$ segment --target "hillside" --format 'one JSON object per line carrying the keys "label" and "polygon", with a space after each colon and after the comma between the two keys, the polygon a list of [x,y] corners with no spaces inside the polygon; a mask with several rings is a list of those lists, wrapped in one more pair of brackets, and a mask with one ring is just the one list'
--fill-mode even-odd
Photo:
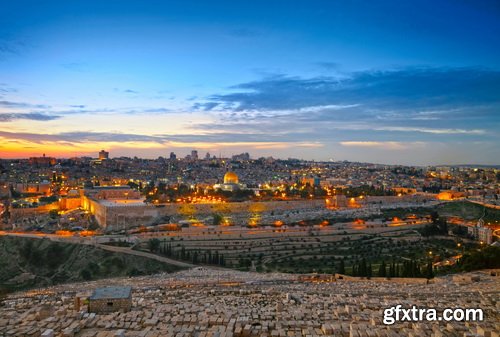
{"label": "hillside", "polygon": [[483,217],[484,221],[487,222],[495,221],[500,219],[500,210],[493,209],[482,206],[471,202],[465,201],[457,201],[451,202],[444,203],[438,206],[436,210],[440,215],[447,216],[457,216],[467,220],[477,220]]}
{"label": "hillside", "polygon": [[47,239],[35,239],[0,236],[0,292],[8,292],[21,289],[47,286],[62,283],[113,277],[142,275],[163,272],[173,272],[181,269],[180,267],[169,265],[158,261],[136,256],[105,251],[91,246],[66,243],[54,242]]}

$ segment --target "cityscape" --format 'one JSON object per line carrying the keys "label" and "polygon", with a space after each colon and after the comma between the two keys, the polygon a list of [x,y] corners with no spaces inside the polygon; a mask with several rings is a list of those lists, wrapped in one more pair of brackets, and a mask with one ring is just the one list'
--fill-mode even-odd
{"label": "cityscape", "polygon": [[76,1],[65,4],[55,1],[10,3],[0,13],[0,336],[59,337],[254,337],[332,336],[353,337],[427,336],[432,337],[495,337],[500,333],[500,114],[500,9],[496,2],[425,1],[412,5],[390,0],[375,3],[314,1],[290,3],[278,0],[234,3],[226,1],[126,1],[120,2]]}

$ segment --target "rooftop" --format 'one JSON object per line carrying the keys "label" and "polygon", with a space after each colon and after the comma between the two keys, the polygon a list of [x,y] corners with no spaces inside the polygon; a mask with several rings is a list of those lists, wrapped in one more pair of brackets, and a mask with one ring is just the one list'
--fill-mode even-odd
{"label": "rooftop", "polygon": [[95,289],[92,295],[91,294],[90,300],[103,299],[121,299],[128,298],[130,297],[132,288],[128,286],[124,287],[107,287],[99,288]]}
{"label": "rooftop", "polygon": [[94,186],[91,188],[88,189],[101,190],[107,190],[124,189],[131,189],[130,186],[126,185],[122,185],[116,186],[112,185],[114,186]]}
{"label": "rooftop", "polygon": [[145,206],[144,199],[99,199],[98,202],[103,205],[107,207],[124,206]]}

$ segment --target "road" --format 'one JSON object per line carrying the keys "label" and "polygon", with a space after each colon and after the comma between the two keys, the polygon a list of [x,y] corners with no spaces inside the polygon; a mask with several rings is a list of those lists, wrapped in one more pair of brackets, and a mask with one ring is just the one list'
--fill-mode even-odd
{"label": "road", "polygon": [[108,251],[127,254],[139,256],[152,259],[169,264],[185,268],[193,268],[198,266],[191,264],[171,259],[142,251],[133,250],[127,247],[112,246],[108,245],[100,244],[95,244],[95,246]]}

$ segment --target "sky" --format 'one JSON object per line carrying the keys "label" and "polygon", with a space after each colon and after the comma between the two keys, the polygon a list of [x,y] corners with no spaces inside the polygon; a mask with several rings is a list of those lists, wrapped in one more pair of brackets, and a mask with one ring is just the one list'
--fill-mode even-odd
{"label": "sky", "polygon": [[21,158],[45,154],[60,158],[86,155],[95,157],[100,149],[109,151],[111,157],[132,156],[147,158],[167,157],[171,151],[183,156],[196,149],[199,153],[226,156],[249,151],[252,157],[298,158],[313,160],[343,160],[405,165],[500,164],[500,2],[495,0],[369,1],[354,0],[322,1],[260,1],[145,1],[93,1],[16,1],[3,2],[0,12],[0,158]]}

